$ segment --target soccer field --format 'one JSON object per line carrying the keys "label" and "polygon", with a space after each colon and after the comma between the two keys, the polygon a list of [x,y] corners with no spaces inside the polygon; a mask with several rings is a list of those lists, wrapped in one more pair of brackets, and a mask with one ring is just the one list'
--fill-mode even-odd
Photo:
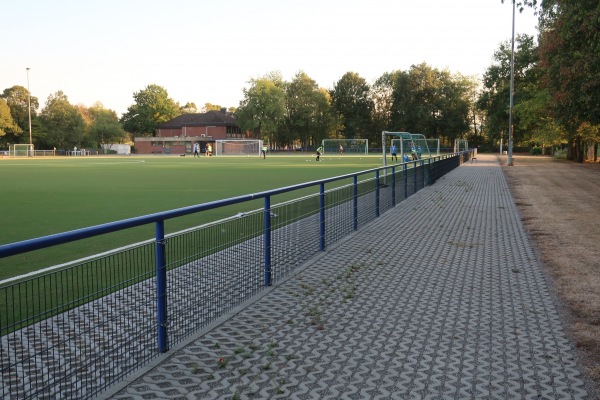
{"label": "soccer field", "polygon": [[[256,156],[246,157],[134,156],[112,157],[67,157],[28,159],[0,159],[0,196],[3,213],[1,217],[0,244],[4,244],[168,210],[345,174],[381,166],[381,156],[324,156],[321,162],[316,162],[311,152],[303,155],[268,155],[265,160]],[[0,260],[0,280],[59,263],[68,261],[153,237],[153,225],[103,236]],[[233,215],[241,210],[261,207],[262,201],[208,212],[196,216],[167,221],[166,227],[168,233]]]}

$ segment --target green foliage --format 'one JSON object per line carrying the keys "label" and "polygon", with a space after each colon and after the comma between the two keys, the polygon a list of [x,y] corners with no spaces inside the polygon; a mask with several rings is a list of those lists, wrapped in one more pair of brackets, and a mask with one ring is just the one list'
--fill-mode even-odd
{"label": "green foliage", "polygon": [[49,96],[45,106],[41,113],[40,118],[46,133],[46,143],[51,146],[54,146],[60,149],[69,149],[75,146],[81,147],[81,143],[85,126],[83,119],[76,107],[70,104],[67,97],[61,90]]}
{"label": "green foliage", "polygon": [[[4,90],[0,97],[3,98],[8,106],[13,123],[9,126],[5,127],[4,131],[4,135],[0,143],[1,148],[11,143],[29,143],[29,137],[27,136],[29,131],[29,91],[23,86],[16,85]],[[34,140],[39,130],[39,124],[37,121],[37,109],[39,105],[37,97],[31,95],[31,105],[32,131]]]}
{"label": "green foliage", "polygon": [[138,136],[154,136],[156,132],[156,127],[160,124],[168,121],[180,115],[181,111],[179,105],[172,99],[168,95],[167,91],[163,88],[155,84],[151,84],[144,89],[133,94],[135,103],[129,107],[126,113],[122,116],[121,120],[124,130]]}
{"label": "green foliage", "polygon": [[[13,120],[20,129],[21,132],[28,132],[29,122],[29,91],[24,86],[15,85],[15,86],[5,89],[0,97],[4,98],[10,109],[11,115]],[[36,118],[39,105],[37,97],[31,95],[31,111],[32,119]]]}
{"label": "green foliage", "polygon": [[195,103],[191,102],[189,102],[184,105],[185,106],[180,107],[180,114],[183,115],[183,114],[196,113],[198,112],[198,109]]}
{"label": "green foliage", "polygon": [[552,101],[552,105],[557,117],[562,124],[568,127],[573,134],[581,122],[589,122],[593,124],[600,124],[600,31],[597,26],[600,19],[600,3],[596,0],[547,0],[542,2],[543,12],[540,20],[543,28],[540,37],[540,52]]}
{"label": "green foliage", "polygon": [[244,97],[235,113],[237,125],[244,131],[251,131],[254,138],[268,140],[278,133],[278,128],[283,121],[285,116],[285,94],[284,83],[279,74],[272,73],[262,78],[253,79],[249,82],[251,87],[243,89]]}
{"label": "green foliage", "polygon": [[[537,114],[531,116],[530,123],[540,117],[545,107],[542,97],[535,98],[540,88],[539,71],[534,68],[538,61],[537,54],[537,48],[531,35],[518,35],[515,39],[514,94],[515,113],[513,120],[515,143],[522,143],[530,139],[526,137],[525,130],[522,125],[521,117],[531,115],[527,112],[535,107]],[[499,48],[494,53],[494,62],[485,73],[483,79],[484,89],[477,103],[478,107],[486,112],[487,117],[485,127],[485,131],[491,140],[498,141],[502,135],[508,136],[508,128],[510,92],[511,46],[510,40],[500,44]],[[534,98],[534,103],[522,107],[522,112],[517,113],[518,105]]]}
{"label": "green foliage", "polygon": [[0,98],[0,138],[8,133],[6,132],[13,132],[21,130],[14,122],[10,112],[10,108],[4,99]]}
{"label": "green foliage", "polygon": [[554,153],[554,158],[559,159],[567,159],[567,150],[565,149],[560,149]]}
{"label": "green foliage", "polygon": [[336,113],[343,118],[344,129],[343,130],[344,138],[368,138],[370,132],[372,132],[371,125],[371,113],[374,108],[373,100],[370,97],[370,88],[365,79],[361,77],[355,72],[347,72],[342,77],[335,85],[331,93],[332,104]]}
{"label": "green foliage", "polygon": [[460,137],[469,131],[469,116],[470,104],[469,95],[474,83],[468,78],[458,75],[453,75],[446,70],[439,70],[424,64],[413,65],[408,72],[398,72],[383,77],[381,81],[376,82],[378,86],[384,82],[384,86],[390,86],[385,90],[386,102],[391,104],[389,119],[390,123],[389,129],[396,131],[405,131],[415,133],[421,133],[429,137],[445,137],[449,140]]}
{"label": "green foliage", "polygon": [[126,134],[118,119],[115,111],[106,109],[99,103],[88,109],[92,120],[89,130],[90,137],[98,143],[102,144],[119,143],[126,139]]}
{"label": "green foliage", "polygon": [[305,148],[310,143],[314,145],[320,142],[326,135],[329,122],[328,115],[329,103],[327,94],[319,90],[316,82],[303,72],[298,72],[292,81],[286,87],[286,132],[293,133],[286,138],[286,144],[291,144],[295,139],[299,139],[302,147]]}
{"label": "green foliage", "polygon": [[532,147],[530,150],[530,154],[533,155],[540,155],[542,154],[542,150],[541,147],[539,147],[535,146],[537,147]]}

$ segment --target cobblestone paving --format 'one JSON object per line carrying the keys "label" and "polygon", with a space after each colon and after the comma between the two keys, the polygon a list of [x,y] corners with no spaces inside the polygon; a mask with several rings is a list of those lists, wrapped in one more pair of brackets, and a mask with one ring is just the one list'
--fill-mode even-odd
{"label": "cobblestone paving", "polygon": [[295,399],[591,399],[544,275],[525,233],[496,157],[479,155],[477,163],[464,165],[386,213],[382,217],[306,263],[297,273],[174,350],[166,357],[102,396],[111,399],[264,399],[268,398]]}

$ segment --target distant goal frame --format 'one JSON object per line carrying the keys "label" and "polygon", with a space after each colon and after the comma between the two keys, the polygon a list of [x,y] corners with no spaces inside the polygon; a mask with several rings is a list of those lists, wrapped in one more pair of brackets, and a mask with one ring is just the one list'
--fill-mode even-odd
{"label": "distant goal frame", "polygon": [[[220,140],[215,140],[214,151],[215,156],[245,156],[256,155],[260,156],[263,145],[263,140],[257,139],[218,139]],[[226,144],[232,144],[231,148],[227,149]],[[235,145],[240,145],[237,149]]]}
{"label": "distant goal frame", "polygon": [[10,144],[9,147],[9,157],[35,157],[35,149],[33,144]]}

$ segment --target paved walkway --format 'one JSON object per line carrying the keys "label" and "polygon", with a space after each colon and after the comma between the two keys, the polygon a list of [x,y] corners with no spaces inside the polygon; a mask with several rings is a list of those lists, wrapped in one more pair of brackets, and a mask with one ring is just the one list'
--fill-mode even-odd
{"label": "paved walkway", "polygon": [[264,399],[268,398],[295,399],[593,399],[593,393],[588,389],[541,266],[525,232],[496,157],[480,155],[475,163],[467,163],[413,196],[325,252],[312,258],[295,274],[224,317],[103,396],[112,399]]}

